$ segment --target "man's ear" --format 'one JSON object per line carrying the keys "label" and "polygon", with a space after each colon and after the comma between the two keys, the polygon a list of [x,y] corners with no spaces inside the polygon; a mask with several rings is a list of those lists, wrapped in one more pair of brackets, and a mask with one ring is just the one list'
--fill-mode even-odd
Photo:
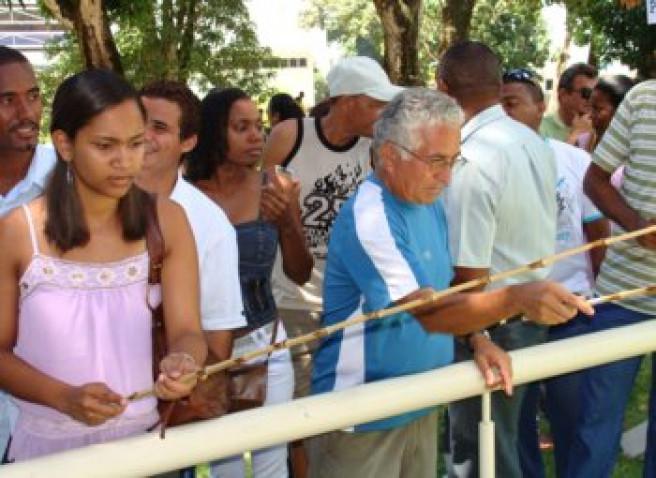
{"label": "man's ear", "polygon": [[564,88],[559,88],[557,91],[558,106],[559,104],[560,106],[563,102],[563,97],[569,92]]}
{"label": "man's ear", "polygon": [[543,100],[538,102],[538,109],[541,117],[543,116],[546,110],[547,106],[545,101]]}
{"label": "man's ear", "polygon": [[394,172],[394,163],[393,159],[399,154],[394,145],[388,142],[384,142],[380,147],[378,151],[378,158],[377,169],[384,170],[389,174]]}
{"label": "man's ear", "polygon": [[183,154],[187,153],[194,149],[197,143],[198,138],[197,134],[192,134],[181,142],[181,149]]}
{"label": "man's ear", "polygon": [[447,83],[441,78],[437,78],[437,90],[443,93],[448,94],[449,94],[449,89]]}
{"label": "man's ear", "polygon": [[62,160],[69,162],[73,159],[73,143],[65,132],[61,130],[56,130],[51,133],[52,142]]}

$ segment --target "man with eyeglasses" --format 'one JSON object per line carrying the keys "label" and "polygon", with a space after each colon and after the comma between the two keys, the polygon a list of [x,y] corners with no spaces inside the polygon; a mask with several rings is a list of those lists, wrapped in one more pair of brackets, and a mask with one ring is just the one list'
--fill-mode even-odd
{"label": "man with eyeglasses", "polygon": [[[455,268],[454,285],[522,266],[554,252],[556,233],[556,166],[552,151],[542,139],[527,127],[511,119],[500,106],[501,66],[499,58],[488,46],[480,42],[466,41],[450,47],[441,58],[437,75],[438,88],[456,99],[465,112],[461,149],[468,161],[454,171],[452,182],[446,194],[446,208],[449,228],[450,248]],[[477,429],[481,414],[481,398],[473,398],[450,404],[452,468],[451,477],[475,477],[479,474]],[[492,409],[496,430],[496,475],[505,478],[518,478],[522,476],[517,450],[518,422],[525,386],[516,387],[512,398],[496,392],[492,396]],[[540,343],[546,339],[546,328],[521,320],[521,313],[515,319],[486,330],[495,343],[507,351]],[[549,270],[539,269],[495,283],[493,287],[544,279]],[[468,339],[469,344],[456,344],[456,360],[468,360],[473,356],[467,345],[474,346],[486,338],[479,332]],[[476,320],[467,315],[464,320]]]}
{"label": "man with eyeglasses", "polygon": [[[460,162],[460,129],[464,115],[455,101],[442,93],[424,88],[409,88],[395,97],[383,111],[375,126],[372,148],[374,171],[343,206],[333,226],[329,245],[324,286],[323,326],[335,324],[364,313],[385,308],[393,304],[425,297],[434,291],[447,288],[453,275],[449,253],[446,218],[439,196],[450,181],[452,168]],[[539,323],[558,323],[568,320],[577,309],[591,312],[585,303],[555,283],[539,282],[499,288],[488,292],[456,294],[408,313],[399,313],[387,318],[351,327],[324,340],[315,354],[312,387],[313,394],[341,390],[362,384],[429,370],[450,364],[453,358],[453,335],[465,335],[521,313]],[[437,413],[434,407],[415,411],[310,438],[310,477],[326,477],[435,478],[437,457]],[[510,363],[507,355],[488,341],[477,341],[475,358],[488,386],[500,385],[510,393]],[[500,380],[492,372],[492,366],[500,368]]]}
{"label": "man with eyeglasses", "polygon": [[559,79],[557,92],[558,108],[555,112],[545,115],[540,126],[540,132],[543,136],[556,139],[574,145],[582,134],[592,134],[594,130],[590,116],[591,110],[590,98],[597,79],[597,70],[591,65],[584,63],[576,63],[567,68],[562,74]]}

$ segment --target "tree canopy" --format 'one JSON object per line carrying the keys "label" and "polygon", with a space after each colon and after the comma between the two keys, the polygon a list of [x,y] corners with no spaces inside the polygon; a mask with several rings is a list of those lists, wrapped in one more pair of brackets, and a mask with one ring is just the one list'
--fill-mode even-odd
{"label": "tree canopy", "polygon": [[640,77],[651,78],[656,78],[656,25],[648,25],[646,21],[646,2],[631,1],[627,0],[621,5],[614,0],[562,0],[554,3],[563,3],[568,11],[568,17],[574,40],[578,44],[591,44],[591,60],[602,65],[618,60],[632,68],[636,69]]}
{"label": "tree canopy", "polygon": [[[545,26],[540,14],[541,0],[527,0],[520,2],[512,0],[483,0],[464,2],[457,0],[424,0],[420,16],[419,47],[419,61],[422,79],[429,82],[433,77],[436,63],[440,54],[447,46],[443,42],[457,40],[461,36],[453,33],[449,35],[443,33],[445,12],[456,17],[467,16],[462,10],[467,2],[472,9],[470,23],[464,37],[484,41],[497,51],[507,67],[524,67],[539,68],[548,60],[548,40]],[[337,42],[350,54],[367,55],[382,61],[383,55],[383,28],[371,0],[312,0],[302,16],[302,22],[308,26],[318,26],[326,29],[328,40]],[[448,3],[459,3],[447,10]],[[455,29],[464,27],[455,25]]]}
{"label": "tree canopy", "polygon": [[[141,0],[137,2],[129,0],[106,0],[102,5],[108,24],[113,26],[112,41],[119,55],[119,63],[113,68],[123,73],[137,85],[156,79],[173,79],[191,82],[203,90],[213,86],[238,85],[251,94],[259,94],[267,90],[266,85],[270,73],[261,68],[271,57],[270,51],[260,46],[243,0]],[[91,66],[85,48],[77,48],[85,37],[69,18],[83,13],[82,7],[86,0],[42,0],[45,12],[64,22],[72,31],[57,44],[50,47],[50,51],[59,61],[47,71],[57,78],[71,73],[83,65]]]}

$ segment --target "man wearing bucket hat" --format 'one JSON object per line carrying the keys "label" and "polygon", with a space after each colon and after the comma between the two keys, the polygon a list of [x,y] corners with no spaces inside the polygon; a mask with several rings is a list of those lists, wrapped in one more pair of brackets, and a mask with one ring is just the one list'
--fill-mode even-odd
{"label": "man wearing bucket hat", "polygon": [[[402,88],[392,84],[382,67],[372,58],[356,56],[342,59],[328,72],[327,79],[329,90],[329,112],[323,116],[315,118],[291,119],[280,123],[273,129],[265,147],[263,158],[265,166],[278,165],[288,168],[301,183],[300,203],[303,227],[308,245],[314,257],[314,266],[310,281],[301,287],[286,279],[278,260],[274,269],[273,280],[274,294],[283,322],[291,337],[317,329],[322,308],[322,285],[328,239],[332,224],[341,206],[370,172],[370,148],[373,125],[382,109]],[[293,359],[296,379],[295,397],[307,396],[310,386],[311,348],[295,351]]]}

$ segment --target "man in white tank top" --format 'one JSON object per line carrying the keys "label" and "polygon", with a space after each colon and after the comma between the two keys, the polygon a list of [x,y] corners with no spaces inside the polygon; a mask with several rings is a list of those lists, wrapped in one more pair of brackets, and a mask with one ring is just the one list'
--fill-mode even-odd
{"label": "man in white tank top", "polygon": [[[327,75],[330,109],[326,115],[316,118],[290,119],[276,125],[268,139],[263,156],[265,166],[280,165],[289,169],[301,184],[300,200],[302,221],[308,246],[315,260],[310,280],[303,286],[296,286],[284,276],[279,257],[274,268],[273,279],[274,294],[282,320],[290,336],[307,333],[317,328],[322,307],[322,288],[328,240],[332,224],[343,202],[352,195],[371,170],[369,152],[374,123],[385,104],[403,89],[392,84],[383,69],[376,61],[366,57],[349,57],[338,62]],[[295,397],[308,395],[310,387],[311,349],[293,350],[296,386]]]}
{"label": "man in white tank top", "polygon": [[[42,194],[56,160],[52,147],[37,144],[42,111],[40,92],[33,69],[25,56],[19,51],[0,45],[0,134],[0,216],[4,216],[12,209],[28,202]],[[16,407],[7,399],[5,394],[0,390],[0,462],[3,457],[10,433],[17,415]]]}

